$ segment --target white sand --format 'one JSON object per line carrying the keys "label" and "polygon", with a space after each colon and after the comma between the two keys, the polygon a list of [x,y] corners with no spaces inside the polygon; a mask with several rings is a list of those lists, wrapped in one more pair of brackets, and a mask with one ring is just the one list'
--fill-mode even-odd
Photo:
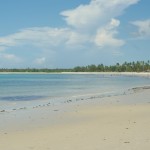
{"label": "white sand", "polygon": [[[134,94],[114,97],[104,98],[100,100],[92,101],[86,105],[81,104],[73,107],[69,112],[64,112],[60,113],[56,112],[55,118],[45,114],[42,112],[48,112],[48,108],[37,109],[35,110],[40,112],[36,117],[31,115],[31,118],[29,122],[28,127],[24,126],[19,130],[17,124],[23,120],[23,118],[16,119],[16,126],[10,131],[3,131],[1,126],[0,141],[0,150],[150,150],[150,90],[141,90]],[[41,124],[37,121],[38,119],[45,123]],[[45,121],[44,118],[45,117],[49,121]],[[125,100],[129,101],[126,104]],[[40,120],[41,116],[43,119]],[[2,119],[5,121],[5,118]],[[27,113],[24,109],[25,113]],[[23,125],[23,123],[19,125]]]}
{"label": "white sand", "polygon": [[134,76],[149,77],[150,77],[150,72],[63,72],[63,74],[94,74],[109,75],[119,75]]}
{"label": "white sand", "polygon": [[60,73],[55,72],[57,73],[53,72],[48,73],[46,72],[0,72],[0,74],[95,74],[110,75],[121,75],[134,76],[149,77],[150,77],[150,72],[58,72]]}

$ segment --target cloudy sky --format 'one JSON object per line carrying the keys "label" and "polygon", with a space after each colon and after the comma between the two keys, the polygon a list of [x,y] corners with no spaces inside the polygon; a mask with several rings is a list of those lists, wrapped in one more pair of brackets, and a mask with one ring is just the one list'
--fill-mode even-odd
{"label": "cloudy sky", "polygon": [[125,61],[150,60],[150,0],[0,0],[0,68],[22,68],[33,67],[40,68],[44,67],[51,68],[67,68],[80,65],[99,64],[111,65],[117,63],[117,62],[122,63]]}

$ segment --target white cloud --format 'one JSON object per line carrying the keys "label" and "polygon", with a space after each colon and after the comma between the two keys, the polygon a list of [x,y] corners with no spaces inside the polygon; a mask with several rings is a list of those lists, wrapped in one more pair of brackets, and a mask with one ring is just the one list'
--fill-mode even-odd
{"label": "white cloud", "polygon": [[18,65],[20,67],[23,62],[23,60],[15,55],[13,54],[5,53],[1,52],[3,53],[0,53],[0,68],[16,68]]}
{"label": "white cloud", "polygon": [[4,58],[9,59],[11,60],[16,58],[15,55],[11,54],[7,54],[3,55]]}
{"label": "white cloud", "polygon": [[120,21],[115,19],[112,19],[110,23],[108,25],[107,24],[105,28],[101,28],[99,29],[95,38],[95,41],[96,45],[101,46],[99,47],[110,46],[118,47],[124,45],[125,43],[124,41],[116,38],[115,37],[118,33],[116,29],[120,24]]}
{"label": "white cloud", "polygon": [[146,20],[140,21],[141,20],[132,22],[130,23],[138,28],[137,32],[134,33],[135,36],[141,38],[149,38],[150,36],[150,19]]}
{"label": "white cloud", "polygon": [[87,29],[92,28],[92,29],[99,26],[104,25],[112,18],[113,18],[117,17],[123,13],[126,8],[133,4],[136,4],[139,0],[101,0],[91,0],[91,1],[89,4],[85,5],[81,5],[74,9],[61,12],[61,15],[65,17],[64,19],[66,20],[67,24],[72,26],[76,28]]}
{"label": "white cloud", "polygon": [[1,53],[0,56],[1,59],[3,59],[11,61],[19,61],[20,59],[16,56],[13,54]]}
{"label": "white cloud", "polygon": [[27,44],[31,44],[36,46],[40,46],[47,45],[56,46],[60,44],[65,41],[68,36],[69,30],[65,28],[60,29],[56,28],[44,27],[39,28],[36,27],[32,28],[28,28],[20,31],[14,34],[3,37],[0,38],[0,45],[7,46],[16,46],[22,44],[20,45]]}
{"label": "white cloud", "polygon": [[[4,47],[0,49],[3,49],[9,47],[24,45],[29,44],[45,49],[45,48],[49,49],[51,47],[57,47],[61,45],[65,46],[68,45],[73,47],[76,45],[82,45],[88,42],[92,43],[92,39],[95,35],[94,36],[95,32],[97,34],[96,43],[97,44],[99,40],[104,41],[103,46],[106,42],[106,45],[120,46],[123,45],[123,41],[115,38],[113,36],[117,35],[117,30],[113,31],[114,28],[118,27],[120,23],[119,20],[113,19],[111,18],[114,18],[122,14],[127,7],[138,2],[138,0],[106,0],[92,0],[89,4],[85,5],[81,5],[74,9],[64,11],[60,14],[64,16],[66,21],[68,25],[72,25],[74,27],[84,29],[82,30],[87,31],[83,33],[81,30],[75,29],[69,28],[71,27],[62,28],[40,27],[36,27],[24,29],[14,34],[9,35],[4,37],[0,37],[0,47]],[[108,41],[106,41],[106,38],[108,38]],[[94,40],[93,45],[95,42]],[[92,30],[92,32],[89,31]]]}
{"label": "white cloud", "polygon": [[[56,61],[53,57],[63,58],[61,56],[65,55],[69,58],[76,49],[77,51],[76,53],[85,51],[99,51],[103,48],[108,46],[110,50],[112,46],[113,47],[111,52],[113,53],[113,49],[124,45],[125,41],[116,37],[119,35],[118,28],[121,22],[117,19],[113,19],[121,15],[128,6],[135,4],[140,0],[91,0],[90,4],[81,5],[74,9],[61,12],[61,14],[64,18],[66,22],[66,27],[64,28],[39,27],[27,28],[19,31],[19,32],[4,37],[0,37],[0,51],[7,51],[7,49],[14,51],[19,47],[19,50],[28,51],[30,58],[27,57],[27,54],[23,53],[27,63],[27,59],[35,60],[33,64],[41,65],[47,63],[51,60]],[[14,56],[7,56],[7,59],[13,57]],[[21,52],[15,54],[21,55]],[[31,46],[30,50],[26,50]],[[61,59],[57,59],[58,61]]]}
{"label": "white cloud", "polygon": [[89,36],[87,32],[87,34],[85,33],[86,34],[81,34],[81,33],[76,31],[72,31],[72,33],[71,31],[68,37],[68,39],[65,44],[67,45],[65,46],[69,46],[69,48],[73,47],[71,48],[75,47],[75,48],[87,43],[88,41],[89,43],[90,38],[90,34]]}
{"label": "white cloud", "polygon": [[41,65],[45,63],[46,59],[45,57],[40,57],[42,58],[37,58],[35,61],[36,64]]}
{"label": "white cloud", "polygon": [[119,26],[120,25],[120,21],[116,19],[113,18],[109,24],[108,25],[108,29],[112,29]]}

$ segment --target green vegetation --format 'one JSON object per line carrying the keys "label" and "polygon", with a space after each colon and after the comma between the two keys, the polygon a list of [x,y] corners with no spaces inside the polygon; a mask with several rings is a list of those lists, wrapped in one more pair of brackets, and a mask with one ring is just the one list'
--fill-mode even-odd
{"label": "green vegetation", "polygon": [[40,69],[34,68],[18,69],[10,69],[2,68],[1,70],[0,68],[0,72],[27,72],[31,73],[29,72],[35,73],[33,72],[38,73],[39,72],[52,73],[56,73],[59,72],[57,73],[62,72],[70,72],[74,69],[52,69],[44,68]]}
{"label": "green vegetation", "polygon": [[125,62],[122,64],[117,63],[116,65],[108,66],[104,66],[103,64],[97,65],[91,64],[93,65],[83,66],[78,66],[72,69],[50,69],[46,68],[40,69],[35,68],[19,69],[10,69],[2,68],[1,67],[0,72],[44,72],[51,73],[55,72],[53,73],[59,72],[57,73],[62,72],[150,72],[150,61],[145,62],[143,61],[139,61],[135,62],[131,62],[129,63]]}
{"label": "green vegetation", "polygon": [[150,61],[145,62],[143,61],[139,61],[135,62],[131,62],[129,63],[125,62],[122,64],[117,63],[116,65],[109,66],[105,66],[102,64],[95,66],[97,65],[91,65],[84,67],[82,67],[78,66],[73,69],[76,72],[150,72]]}

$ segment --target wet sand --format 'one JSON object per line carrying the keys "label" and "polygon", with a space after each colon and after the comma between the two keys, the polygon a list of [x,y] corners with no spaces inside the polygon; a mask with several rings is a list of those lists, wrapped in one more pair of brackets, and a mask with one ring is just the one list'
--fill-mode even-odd
{"label": "wet sand", "polygon": [[[150,148],[150,92],[150,88],[135,88],[133,93],[125,95],[106,97],[99,99],[100,98],[83,103],[78,102],[73,104],[69,103],[64,108],[52,107],[41,107],[36,109],[30,110],[24,110],[13,112],[13,114],[9,114],[0,112],[1,122],[3,121],[3,126],[0,126],[0,149],[3,150],[71,150],[137,150],[142,150],[140,149],[149,150]],[[12,121],[11,125],[10,119]]]}

